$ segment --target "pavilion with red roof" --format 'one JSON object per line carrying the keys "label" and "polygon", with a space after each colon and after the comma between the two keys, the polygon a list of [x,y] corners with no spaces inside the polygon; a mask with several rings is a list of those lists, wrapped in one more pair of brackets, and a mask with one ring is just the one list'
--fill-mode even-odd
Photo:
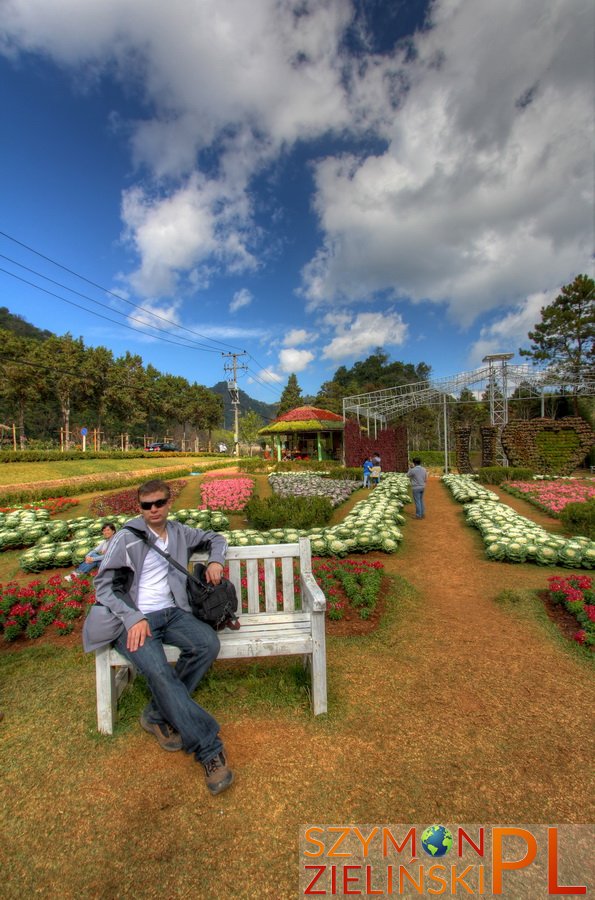
{"label": "pavilion with red roof", "polygon": [[272,437],[275,458],[279,460],[286,458],[294,459],[341,460],[343,449],[343,432],[345,423],[342,416],[327,410],[311,406],[302,406],[289,411],[273,420],[270,424],[259,430],[259,436]]}

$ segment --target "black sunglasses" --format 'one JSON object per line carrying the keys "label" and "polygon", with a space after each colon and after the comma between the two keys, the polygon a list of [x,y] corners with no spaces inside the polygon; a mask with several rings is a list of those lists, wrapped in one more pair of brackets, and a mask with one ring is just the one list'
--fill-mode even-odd
{"label": "black sunglasses", "polygon": [[142,509],[147,511],[151,509],[152,507],[161,508],[168,502],[169,498],[161,498],[154,501],[140,501],[139,504]]}

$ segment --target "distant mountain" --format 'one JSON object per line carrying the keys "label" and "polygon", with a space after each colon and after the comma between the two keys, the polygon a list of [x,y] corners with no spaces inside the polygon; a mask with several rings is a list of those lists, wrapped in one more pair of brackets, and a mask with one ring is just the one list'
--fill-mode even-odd
{"label": "distant mountain", "polygon": [[46,330],[42,330],[31,324],[21,316],[16,314],[11,313],[7,307],[0,307],[0,328],[13,333],[21,337],[39,340],[46,340],[52,336],[52,332]]}
{"label": "distant mountain", "polygon": [[[265,424],[275,418],[278,404],[269,404],[252,398],[239,388],[240,414],[247,412],[251,410],[258,414],[263,420]],[[234,420],[233,415],[233,409],[226,381],[220,381],[209,389],[214,393],[219,395],[223,398],[224,408],[224,428],[232,430]]]}

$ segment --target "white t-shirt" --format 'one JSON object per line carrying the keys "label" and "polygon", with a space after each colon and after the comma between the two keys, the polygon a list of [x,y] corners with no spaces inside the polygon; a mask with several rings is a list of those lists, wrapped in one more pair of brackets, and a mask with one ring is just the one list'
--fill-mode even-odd
{"label": "white t-shirt", "polygon": [[[138,597],[138,608],[144,614],[175,606],[173,597],[168,580],[169,562],[154,550],[149,549],[139,578]],[[163,539],[158,537],[155,532],[149,529],[155,537],[155,543],[163,550],[167,550],[167,531]]]}

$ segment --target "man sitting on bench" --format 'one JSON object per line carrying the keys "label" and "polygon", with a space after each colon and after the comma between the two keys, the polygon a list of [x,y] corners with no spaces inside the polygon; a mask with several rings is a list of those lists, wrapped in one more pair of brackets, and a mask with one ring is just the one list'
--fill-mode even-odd
{"label": "man sitting on bench", "polygon": [[[220,644],[217,634],[211,627],[193,616],[188,603],[185,576],[149,546],[153,542],[186,567],[191,553],[200,548],[210,550],[205,579],[212,584],[220,584],[227,545],[222,535],[212,531],[201,531],[167,518],[172,504],[169,484],[156,480],[141,485],[138,490],[140,516],[128,524],[148,534],[148,543],[124,527],[111,540],[95,580],[96,602],[86,619],[83,632],[84,649],[88,652],[111,643],[145,675],[153,698],[141,714],[140,725],[155,737],[162,748],[168,751],[184,749],[204,765],[207,788],[217,795],[232,784],[233,774],[227,763],[217,721],[192,699],[192,693],[217,656]],[[168,663],[163,647],[164,643],[180,647],[181,653],[174,669]]]}

